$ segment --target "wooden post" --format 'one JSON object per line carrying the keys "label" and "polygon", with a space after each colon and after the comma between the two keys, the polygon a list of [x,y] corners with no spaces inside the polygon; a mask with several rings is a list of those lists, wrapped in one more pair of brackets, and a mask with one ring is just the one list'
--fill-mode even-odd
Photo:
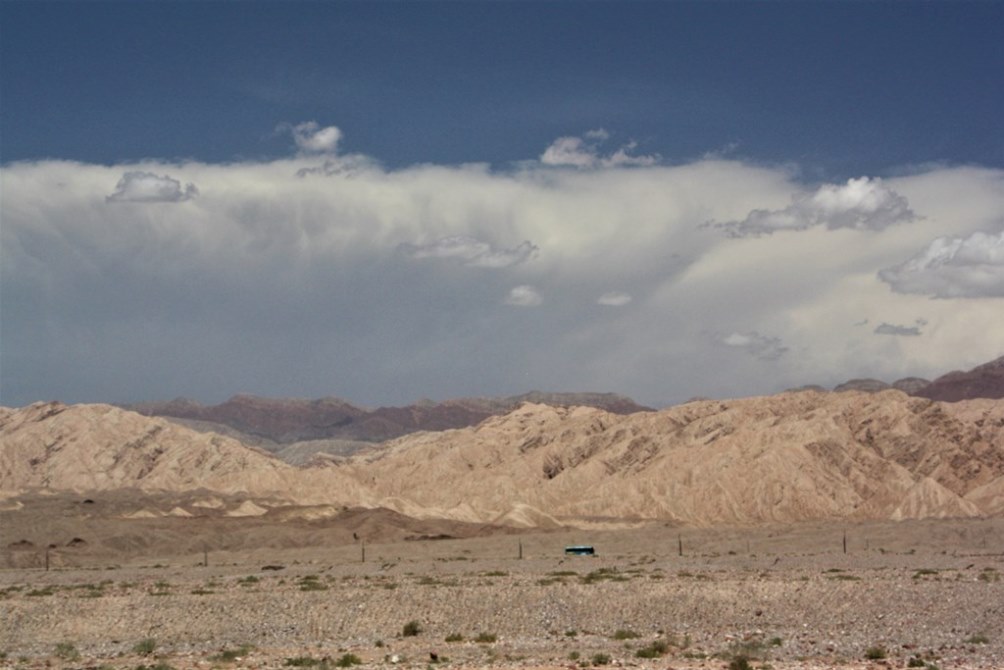
{"label": "wooden post", "polygon": [[204,545],[203,551],[204,555],[204,559],[203,563],[204,567],[208,567],[208,549],[206,545]]}
{"label": "wooden post", "polygon": [[46,546],[45,553],[45,571],[48,572],[50,568],[50,550],[49,546]]}
{"label": "wooden post", "polygon": [[678,553],[682,558],[683,554],[682,539],[682,535],[678,535]]}
{"label": "wooden post", "polygon": [[847,538],[846,531],[844,531],[843,534],[843,553],[846,554],[847,552]]}
{"label": "wooden post", "polygon": [[365,563],[366,559],[365,550],[365,542],[361,542],[361,562]]}
{"label": "wooden post", "polygon": [[521,561],[523,558],[523,546],[521,541],[519,541],[519,546],[518,557]]}

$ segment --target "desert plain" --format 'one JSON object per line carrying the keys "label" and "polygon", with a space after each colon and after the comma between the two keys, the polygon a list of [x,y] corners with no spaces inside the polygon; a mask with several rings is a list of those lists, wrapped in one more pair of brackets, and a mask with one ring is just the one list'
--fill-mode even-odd
{"label": "desert plain", "polygon": [[[125,510],[191,505],[185,497],[116,490],[90,499],[70,494],[14,496],[0,504],[0,668],[208,669],[330,667],[358,662],[360,668],[567,668],[611,666],[686,670],[700,668],[1003,668],[1004,660],[1004,518],[771,524],[747,527],[692,528],[667,523],[596,520],[591,528],[530,530],[438,520],[417,520],[384,510],[297,508],[279,505],[253,517],[122,517]],[[565,546],[590,543],[596,556],[565,556]],[[240,508],[241,500],[216,497],[221,505]]]}

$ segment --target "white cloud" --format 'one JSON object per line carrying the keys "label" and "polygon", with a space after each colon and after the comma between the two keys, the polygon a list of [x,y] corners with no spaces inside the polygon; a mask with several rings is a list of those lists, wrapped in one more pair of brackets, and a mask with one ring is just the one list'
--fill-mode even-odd
{"label": "white cloud", "polygon": [[282,124],[279,128],[288,130],[292,135],[298,150],[304,153],[334,154],[342,135],[340,129],[335,126],[322,127],[315,121],[301,122],[296,125]]}
{"label": "white cloud", "polygon": [[617,307],[627,305],[632,301],[632,297],[630,294],[622,292],[608,292],[603,294],[597,299],[597,303],[601,305]]}
{"label": "white cloud", "polygon": [[1004,231],[997,234],[977,232],[965,237],[941,237],[936,239],[922,252],[903,263],[880,271],[878,276],[897,292],[926,295],[938,298],[957,298],[1004,297]]}
{"label": "white cloud", "polygon": [[538,291],[533,287],[529,285],[522,285],[511,289],[505,301],[507,305],[522,307],[533,307],[541,305],[543,301],[542,297]]}
{"label": "white cloud", "polygon": [[824,226],[829,229],[849,228],[863,230],[881,230],[891,225],[913,221],[916,217],[905,198],[884,185],[879,178],[862,177],[857,179],[850,179],[845,185],[825,184],[812,193],[804,193],[793,196],[791,206],[776,210],[756,209],[749,212],[744,220],[719,225],[736,237],[765,235],[784,230],[802,230],[816,226]]}
{"label": "white cloud", "polygon": [[467,266],[489,268],[505,268],[522,263],[534,257],[539,249],[529,241],[525,241],[510,249],[497,249],[488,243],[469,236],[452,236],[439,239],[429,244],[421,245],[404,244],[400,247],[407,254],[415,259],[436,258],[457,259]]}
{"label": "white cloud", "polygon": [[135,202],[144,203],[167,202],[179,202],[191,199],[198,195],[198,190],[194,184],[188,182],[182,190],[181,182],[168,176],[159,176],[153,173],[139,170],[125,172],[116,185],[114,192],[106,197],[106,202]]}
{"label": "white cloud", "polygon": [[755,331],[742,332],[735,332],[725,335],[716,336],[716,341],[725,346],[744,350],[750,355],[761,360],[776,360],[789,351],[788,347],[784,346],[780,338],[763,335]]}
{"label": "white cloud", "polygon": [[[722,160],[618,169],[554,169],[534,160],[503,171],[482,165],[421,165],[391,170],[366,157],[305,153],[278,160],[220,164],[152,162],[106,166],[54,160],[0,166],[0,288],[3,294],[3,405],[41,399],[122,400],[190,395],[217,401],[238,390],[277,395],[340,395],[359,402],[397,404],[418,398],[517,393],[532,388],[621,391],[653,406],[698,395],[716,397],[763,393],[814,382],[829,386],[859,375],[893,379],[966,368],[1000,355],[1004,324],[1001,296],[969,275],[999,270],[1000,225],[1004,218],[1004,171],[967,167],[906,175],[882,182],[882,188],[907,200],[916,220],[872,234],[819,222],[798,234],[725,238],[702,221],[742,221],[753,209],[782,210],[801,192],[818,212],[865,212],[867,197],[848,198],[799,183],[794,171]],[[181,206],[108,206],[104,198],[125,172],[153,176],[157,189],[124,183],[120,193],[171,200],[187,197],[185,183],[199,184],[200,195]],[[925,262],[899,267],[937,237],[946,241]],[[878,336],[875,325],[921,330],[922,336]],[[950,292],[986,296],[979,300],[929,300]],[[326,174],[301,178],[296,173],[322,165]],[[476,272],[476,265],[504,270]]]}
{"label": "white cloud", "polygon": [[556,166],[568,166],[580,168],[609,168],[625,166],[652,166],[659,162],[659,155],[634,155],[630,153],[637,148],[637,143],[632,141],[616,149],[613,153],[604,156],[600,154],[600,144],[609,139],[609,133],[602,128],[585,132],[584,137],[568,136],[557,138],[544,152],[540,157],[540,162],[545,165]]}

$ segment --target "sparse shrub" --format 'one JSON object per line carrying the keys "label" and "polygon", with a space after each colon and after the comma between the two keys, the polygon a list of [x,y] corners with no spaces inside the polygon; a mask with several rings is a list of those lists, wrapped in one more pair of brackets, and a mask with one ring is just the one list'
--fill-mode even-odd
{"label": "sparse shrub", "polygon": [[300,656],[300,657],[285,658],[284,666],[295,667],[311,667],[322,664],[320,660],[311,657]]}
{"label": "sparse shrub", "polygon": [[579,656],[581,656],[579,651],[571,651],[568,656],[569,660],[576,661],[581,657]]}
{"label": "sparse shrub", "polygon": [[73,642],[60,642],[55,645],[54,651],[54,655],[59,658],[66,661],[75,661],[79,659],[80,655]]}
{"label": "sparse shrub", "polygon": [[989,644],[989,638],[985,635],[981,634],[977,634],[969,637],[964,640],[965,643],[970,644]]}
{"label": "sparse shrub", "polygon": [[483,632],[478,634],[478,636],[473,640],[478,643],[492,643],[496,642],[497,636],[493,633],[489,633]]}
{"label": "sparse shrub", "polygon": [[636,656],[640,658],[657,658],[666,654],[669,650],[669,646],[665,641],[658,640],[636,651]]}
{"label": "sparse shrub", "polygon": [[356,665],[362,664],[362,659],[355,655],[350,653],[346,653],[339,658],[336,662],[335,665],[340,668],[347,668]]}
{"label": "sparse shrub", "polygon": [[567,637],[570,637],[574,638],[578,635],[578,631],[576,630],[568,630],[563,634]]}
{"label": "sparse shrub", "polygon": [[733,658],[728,665],[728,670],[753,670],[753,667],[750,663],[748,658],[742,654]]}
{"label": "sparse shrub", "polygon": [[613,639],[618,640],[622,640],[635,639],[641,636],[638,633],[632,630],[628,629],[618,629],[612,636]]}
{"label": "sparse shrub", "polygon": [[252,645],[245,644],[235,649],[222,649],[219,654],[210,657],[210,660],[218,662],[232,662],[249,654],[254,648]]}
{"label": "sparse shrub", "polygon": [[[133,670],[175,670],[175,668],[167,663],[162,661],[155,664],[149,665],[139,665]],[[113,670],[107,666],[102,666],[108,670]]]}
{"label": "sparse shrub", "polygon": [[611,658],[609,655],[602,653],[598,653],[593,655],[591,660],[593,665],[598,666],[602,666],[610,664]]}
{"label": "sparse shrub", "polygon": [[374,646],[378,648],[383,648],[385,645],[383,641],[384,640],[379,639],[375,641]]}
{"label": "sparse shrub", "polygon": [[402,635],[406,637],[411,637],[419,635],[422,631],[420,623],[415,620],[413,620],[406,623],[403,627],[402,631]]}
{"label": "sparse shrub", "polygon": [[508,572],[499,570],[492,571],[484,572],[484,576],[493,577],[497,577],[508,576]]}
{"label": "sparse shrub", "polygon": [[926,662],[922,659],[918,657],[914,656],[909,659],[907,665],[908,668],[926,668],[927,666]]}
{"label": "sparse shrub", "polygon": [[156,640],[153,638],[146,638],[139,641],[132,649],[133,652],[139,655],[148,656],[152,654],[156,648],[157,644]]}
{"label": "sparse shrub", "polygon": [[464,638],[462,634],[458,633],[451,633],[445,637],[445,642],[449,643],[458,642],[462,642]]}
{"label": "sparse shrub", "polygon": [[885,648],[878,646],[874,646],[868,648],[865,652],[865,658],[869,660],[881,660],[886,658],[887,652]]}
{"label": "sparse shrub", "polygon": [[243,586],[248,586],[256,584],[260,582],[260,578],[254,575],[250,575],[243,578],[238,578],[237,583]]}

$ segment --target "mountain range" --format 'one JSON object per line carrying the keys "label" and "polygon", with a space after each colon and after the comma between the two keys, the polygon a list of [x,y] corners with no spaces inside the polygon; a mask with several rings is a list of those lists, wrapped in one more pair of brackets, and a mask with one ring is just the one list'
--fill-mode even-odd
{"label": "mountain range", "polygon": [[[235,515],[296,514],[295,509],[385,508],[410,517],[525,527],[581,526],[652,521],[693,525],[748,524],[810,520],[899,519],[1004,515],[1004,401],[997,397],[944,402],[910,395],[898,390],[831,392],[806,390],[754,398],[694,401],[666,409],[620,413],[589,406],[558,406],[529,402],[472,426],[410,433],[370,446],[348,457],[313,461],[309,466],[295,466],[232,437],[192,429],[177,422],[105,405],[37,404],[18,409],[0,408],[0,489],[7,498],[43,491],[87,494],[134,489],[152,497],[159,492],[192,492],[189,504],[148,513],[198,517],[216,495],[241,498],[243,509],[229,510]],[[1003,367],[1000,360],[975,369],[969,377],[953,373],[926,386],[994,393]]]}

